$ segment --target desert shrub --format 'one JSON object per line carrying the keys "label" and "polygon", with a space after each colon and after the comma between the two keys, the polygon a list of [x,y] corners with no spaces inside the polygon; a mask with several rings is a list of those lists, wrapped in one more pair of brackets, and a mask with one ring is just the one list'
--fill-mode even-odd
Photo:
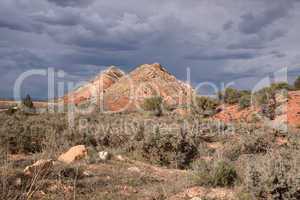
{"label": "desert shrub", "polygon": [[232,161],[234,161],[238,160],[239,157],[242,153],[242,147],[240,143],[234,142],[227,142],[229,143],[225,143],[224,148],[222,150],[222,156]]}
{"label": "desert shrub", "polygon": [[250,154],[265,153],[272,147],[272,143],[275,139],[275,135],[269,132],[263,132],[258,130],[258,131],[251,132],[247,133],[243,133],[241,134],[241,138],[239,142],[241,147],[241,150],[242,154]]}
{"label": "desert shrub", "polygon": [[222,161],[221,161],[217,163],[217,165],[214,170],[213,177],[213,185],[216,186],[222,186],[220,187],[228,186],[232,186],[236,180],[237,178],[237,174],[235,169],[234,166],[226,162]]}
{"label": "desert shrub", "polygon": [[271,86],[270,86],[273,91],[288,90],[292,89],[291,88],[291,86],[286,82],[280,82],[276,83],[271,84]]}
{"label": "desert shrub", "polygon": [[235,196],[236,199],[239,200],[257,200],[253,197],[254,196],[249,193],[249,192],[242,190],[240,191],[238,191]]}
{"label": "desert shrub", "polygon": [[222,97],[225,103],[231,104],[235,104],[238,103],[239,99],[241,95],[239,91],[237,89],[231,88],[226,88],[224,92]]}
{"label": "desert shrub", "polygon": [[211,175],[212,165],[211,161],[199,160],[201,159],[194,161],[191,166],[193,171],[192,172],[192,179],[195,183],[196,184],[202,186],[208,186],[212,185],[212,179]]}
{"label": "desert shrub", "polygon": [[196,107],[199,113],[204,114],[210,115],[209,116],[214,114],[216,109],[219,104],[217,100],[215,99],[210,98],[208,97],[200,96],[196,98]]}
{"label": "desert shrub", "polygon": [[271,151],[267,154],[261,157],[256,157],[255,160],[248,160],[249,165],[245,174],[244,184],[250,193],[254,195],[258,199],[267,199],[268,196],[271,199],[279,200],[284,199],[295,200],[300,198],[300,185],[299,154],[299,150],[295,151],[290,149],[289,151],[284,150],[276,151]]}
{"label": "desert shrub", "polygon": [[150,111],[155,112],[155,115],[160,116],[162,113],[162,104],[163,100],[162,97],[156,96],[158,97],[150,97],[145,99],[143,103],[142,108],[146,111]]}
{"label": "desert shrub", "polygon": [[23,114],[22,112],[18,112],[14,115],[4,115],[5,119],[1,119],[2,126],[0,130],[0,144],[5,147],[9,153],[31,153],[40,152],[47,148],[52,151],[57,147],[65,145],[75,139],[75,137],[67,137],[64,133],[67,128],[67,124],[64,117],[58,114],[49,115],[51,114],[33,115],[34,116]]}
{"label": "desert shrub", "polygon": [[17,105],[11,105],[10,107],[9,105],[7,112],[6,110],[6,114],[11,115],[17,112],[18,108],[17,110]]}
{"label": "desert shrub", "polygon": [[240,109],[244,109],[250,107],[251,105],[251,95],[246,94],[246,95],[241,96],[241,98],[239,100],[239,107]]}
{"label": "desert shrub", "polygon": [[26,178],[20,169],[15,169],[10,163],[6,163],[1,165],[0,170],[0,199],[26,199],[24,193],[24,189],[25,189],[30,185],[26,184],[31,180],[28,180],[27,176]]}
{"label": "desert shrub", "polygon": [[225,142],[224,146],[221,152],[223,157],[231,161],[235,161],[238,160],[241,155],[246,154],[265,154],[268,150],[272,148],[273,143],[275,140],[275,135],[269,132],[265,132],[258,130],[252,131],[251,133],[248,129],[249,132],[244,132],[241,130],[239,130],[240,134],[240,138],[237,140],[233,140]]}
{"label": "desert shrub", "polygon": [[176,152],[176,167],[181,169],[186,168],[189,166],[193,159],[198,153],[198,151],[196,145],[192,141],[187,138],[187,134],[189,134],[182,129],[181,128],[180,136],[177,142],[175,150]]}
{"label": "desert shrub", "polygon": [[174,157],[175,147],[174,148],[174,143],[171,141],[175,141],[175,138],[171,135],[167,135],[161,136],[158,130],[155,134],[147,138],[143,143],[141,151],[144,158],[152,163],[157,164],[164,166],[169,166],[171,163],[172,157]]}
{"label": "desert shrub", "polygon": [[271,99],[272,100],[275,100],[275,97],[276,93],[283,92],[281,91],[286,91],[291,89],[290,85],[287,84],[289,83],[281,82],[279,83],[274,83],[269,86],[270,87],[265,87],[254,93],[255,101],[256,104],[259,105],[265,105],[269,103]]}
{"label": "desert shrub", "polygon": [[295,90],[300,90],[300,76],[298,76],[294,83],[294,86]]}
{"label": "desert shrub", "polygon": [[219,186],[220,187],[233,186],[234,184],[237,180],[237,173],[233,165],[227,162],[220,160],[215,162],[211,161],[198,160],[192,165],[193,167],[193,177],[197,184],[205,186],[211,186],[215,187]]}
{"label": "desert shrub", "polygon": [[197,148],[192,142],[188,141],[186,137],[182,134],[179,136],[172,134],[167,134],[161,135],[158,128],[155,133],[149,136],[142,142],[141,149],[137,148],[136,150],[141,152],[143,157],[147,160],[155,164],[183,169],[183,168],[187,168],[197,154]]}

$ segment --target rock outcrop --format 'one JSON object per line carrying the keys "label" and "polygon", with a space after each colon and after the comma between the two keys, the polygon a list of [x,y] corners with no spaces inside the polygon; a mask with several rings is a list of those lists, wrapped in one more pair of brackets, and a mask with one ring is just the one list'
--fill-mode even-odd
{"label": "rock outcrop", "polygon": [[[293,127],[300,127],[300,91],[289,91],[288,94],[288,98],[286,98],[281,95],[276,96],[277,107],[275,111],[276,115],[275,119],[270,121],[266,123],[275,128],[283,129],[286,125]],[[214,118],[225,122],[235,121],[239,121],[250,122],[253,115],[259,113],[260,108],[251,107],[246,109],[240,110],[238,105],[223,105],[220,112],[214,116]]]}
{"label": "rock outcrop", "polygon": [[296,127],[300,127],[300,91],[292,91],[294,92],[289,92],[287,108],[287,120],[289,124],[290,125]]}
{"label": "rock outcrop", "polygon": [[161,96],[167,105],[178,105],[188,103],[191,97],[194,92],[192,88],[187,84],[178,80],[159,64],[155,63],[153,64],[145,64],[140,66],[127,75],[122,77],[119,81],[111,86],[104,95],[104,100],[103,104],[105,110],[112,111],[123,111],[134,110],[139,109],[141,104],[145,98],[153,96]]}
{"label": "rock outcrop", "polygon": [[124,76],[124,72],[117,68],[113,66],[111,66],[106,70],[101,73],[88,83],[76,89],[63,97],[64,104],[65,103],[70,103],[79,104],[88,100],[93,101],[99,101],[100,98],[103,92],[104,94],[108,88],[115,83],[123,76]]}
{"label": "rock outcrop", "polygon": [[38,175],[42,175],[48,172],[52,169],[53,165],[53,161],[49,159],[47,160],[39,160],[33,164],[29,166],[27,166],[24,170],[24,174],[28,176],[32,176],[36,174]]}
{"label": "rock outcrop", "polygon": [[66,152],[59,156],[58,160],[67,164],[69,164],[77,160],[79,160],[85,158],[87,155],[87,150],[85,146],[83,145],[79,145],[71,148]]}

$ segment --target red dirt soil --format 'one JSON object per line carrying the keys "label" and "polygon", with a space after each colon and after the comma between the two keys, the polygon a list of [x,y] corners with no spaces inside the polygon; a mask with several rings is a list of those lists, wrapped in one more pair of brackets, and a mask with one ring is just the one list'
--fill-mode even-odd
{"label": "red dirt soil", "polygon": [[294,92],[289,92],[288,107],[287,111],[288,111],[287,117],[288,119],[288,123],[291,125],[298,127],[300,126],[300,91],[292,91]]}
{"label": "red dirt soil", "polygon": [[[239,121],[250,122],[248,121],[251,120],[252,113],[253,114],[258,111],[259,111],[259,109],[251,108],[240,110],[238,105],[224,105],[221,112],[215,115],[214,118],[225,122],[235,121]],[[284,117],[282,116],[287,114],[287,118],[288,124],[295,127],[299,127],[300,125],[300,91],[293,91],[288,93],[288,97],[287,112],[277,117],[278,119]]]}
{"label": "red dirt soil", "polygon": [[222,105],[221,110],[222,108],[222,111],[216,114],[213,118],[216,119],[226,122],[236,121],[240,121],[247,122],[251,121],[252,115],[252,114],[256,112],[256,109],[252,107],[241,110],[240,110],[238,105]]}

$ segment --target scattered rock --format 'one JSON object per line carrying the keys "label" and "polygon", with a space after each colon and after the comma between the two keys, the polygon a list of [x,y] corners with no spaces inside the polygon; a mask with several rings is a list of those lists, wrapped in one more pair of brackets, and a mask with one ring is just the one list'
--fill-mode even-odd
{"label": "scattered rock", "polygon": [[102,151],[98,153],[99,157],[102,161],[105,161],[109,159],[110,158],[110,154],[106,151]]}
{"label": "scattered rock", "polygon": [[87,155],[87,150],[85,146],[83,145],[79,145],[71,148],[65,153],[59,156],[58,160],[65,163],[69,164],[77,160],[79,160],[85,158]]}
{"label": "scattered rock", "polygon": [[195,197],[190,200],[201,200],[203,199],[199,197]]}
{"label": "scattered rock", "polygon": [[83,174],[83,176],[88,177],[92,177],[93,176],[92,172],[88,171],[84,171]]}
{"label": "scattered rock", "polygon": [[129,170],[127,171],[138,173],[142,172],[141,171],[138,167],[131,167],[127,169]]}
{"label": "scattered rock", "polygon": [[126,161],[126,159],[121,155],[117,155],[116,158],[117,160],[122,161]]}
{"label": "scattered rock", "polygon": [[178,108],[174,110],[175,113],[181,116],[187,116],[189,113],[187,109],[182,108]]}
{"label": "scattered rock", "polygon": [[13,181],[12,185],[13,183],[13,185],[18,187],[22,185],[22,181],[21,178],[17,178]]}
{"label": "scattered rock", "polygon": [[192,198],[192,200],[198,200],[203,198],[204,199],[206,198],[211,199],[230,200],[234,199],[234,193],[232,189],[226,188],[212,188],[199,187],[195,187],[187,189],[183,192],[176,195],[168,199],[171,200],[179,200],[187,198],[185,197]]}
{"label": "scattered rock", "polygon": [[35,174],[43,174],[49,172],[49,171],[53,166],[53,161],[49,159],[47,160],[39,160],[33,164],[29,166],[27,166],[24,170],[24,174],[28,176],[33,176]]}

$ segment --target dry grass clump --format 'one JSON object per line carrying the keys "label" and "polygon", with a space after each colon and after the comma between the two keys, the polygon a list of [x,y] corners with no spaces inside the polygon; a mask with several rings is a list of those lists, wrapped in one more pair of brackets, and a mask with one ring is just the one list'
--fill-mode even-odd
{"label": "dry grass clump", "polygon": [[237,180],[238,178],[236,170],[233,164],[222,160],[210,161],[200,160],[195,161],[192,166],[193,172],[193,176],[192,176],[194,180],[197,185],[217,187],[217,186],[224,187],[233,186]]}

